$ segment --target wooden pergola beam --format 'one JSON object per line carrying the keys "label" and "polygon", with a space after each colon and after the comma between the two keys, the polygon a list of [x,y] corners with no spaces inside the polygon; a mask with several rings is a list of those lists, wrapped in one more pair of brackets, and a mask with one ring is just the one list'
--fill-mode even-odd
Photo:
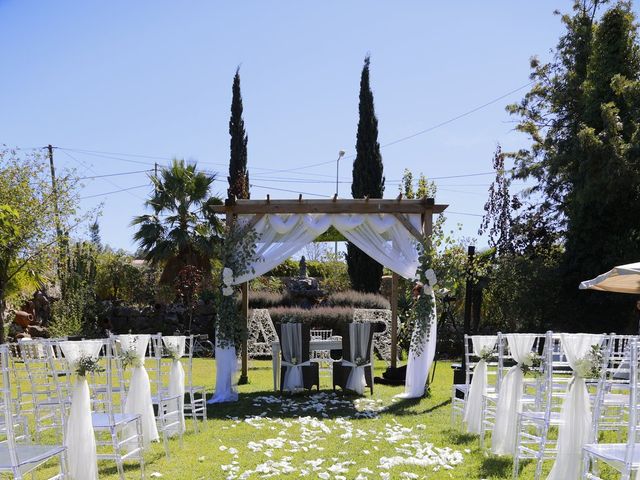
{"label": "wooden pergola beam", "polygon": [[226,213],[235,215],[248,214],[363,214],[370,213],[413,214],[423,214],[427,213],[436,214],[442,213],[448,205],[435,204],[433,197],[413,200],[399,199],[341,199],[303,200],[297,199],[275,200],[271,199],[265,200],[246,200],[242,199],[234,200],[227,200],[224,205],[213,206],[212,210],[216,213]]}

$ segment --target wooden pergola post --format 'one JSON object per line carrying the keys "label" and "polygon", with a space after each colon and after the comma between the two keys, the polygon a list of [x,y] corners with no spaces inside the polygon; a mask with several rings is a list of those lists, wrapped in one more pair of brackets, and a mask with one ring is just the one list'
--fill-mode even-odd
{"label": "wooden pergola post", "polygon": [[[248,375],[248,345],[247,336],[245,335],[242,341],[241,373],[238,382],[240,384],[249,384]],[[248,320],[248,282],[246,282],[241,285],[242,298],[241,303],[242,318],[244,323],[243,331],[247,332]]]}
{"label": "wooden pergola post", "polygon": [[398,291],[399,275],[393,271],[392,275],[391,290],[391,357],[390,364],[391,368],[396,368],[397,364],[398,350],[397,346],[398,320]]}

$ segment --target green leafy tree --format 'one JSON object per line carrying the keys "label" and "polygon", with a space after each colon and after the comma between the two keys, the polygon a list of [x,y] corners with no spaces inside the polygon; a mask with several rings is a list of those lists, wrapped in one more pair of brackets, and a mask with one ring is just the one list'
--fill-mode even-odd
{"label": "green leafy tree", "polygon": [[228,182],[229,182],[228,194],[228,198],[235,198],[246,199],[250,198],[249,183],[249,174],[247,168],[247,148],[248,138],[246,134],[243,116],[243,105],[241,93],[240,82],[239,67],[235,73],[232,90],[232,94],[231,115],[229,123],[229,132],[231,137],[230,144],[230,149],[231,153],[230,158]]}
{"label": "green leafy tree", "polygon": [[[382,158],[378,141],[378,121],[375,113],[373,95],[370,86],[370,56],[365,57],[360,84],[359,109],[359,119],[356,144],[356,157],[353,164],[352,198],[382,198],[384,191],[384,182]],[[354,245],[348,242],[346,256],[349,274],[353,288],[360,291],[369,292],[377,292],[380,286],[383,269],[382,265],[372,259]]]}
{"label": "green leafy tree", "polygon": [[[55,226],[57,218],[67,231],[73,229],[81,220],[74,218],[77,201],[75,188],[76,182],[73,176],[66,172],[58,178],[57,195],[53,195],[46,165],[38,152],[27,153],[2,147],[0,153],[0,226],[0,326],[4,324],[4,314],[7,299],[18,292],[21,286],[27,285],[34,287],[47,282],[54,265],[54,259],[57,255],[58,238]],[[0,327],[0,342],[4,342],[4,329]],[[54,208],[57,200],[58,209]]]}
{"label": "green leafy tree", "polygon": [[640,206],[640,175],[638,121],[640,62],[635,18],[629,2],[617,2],[600,16],[602,1],[577,1],[574,7],[574,14],[562,16],[566,31],[558,44],[555,58],[548,64],[532,61],[532,89],[519,104],[510,106],[509,110],[519,117],[518,129],[530,136],[533,145],[514,154],[518,177],[535,181],[522,214],[516,221],[514,238],[528,240],[534,251],[542,244],[551,253],[554,241],[564,246],[559,267],[559,284],[554,292],[562,297],[561,310],[554,315],[563,319],[564,328],[600,328],[602,318],[613,319],[610,328],[620,331],[631,325],[632,298],[592,292],[579,292],[576,287],[580,281],[597,275],[617,264],[637,261],[637,246],[640,239],[640,221],[635,214]]}
{"label": "green leafy tree", "polygon": [[196,164],[187,164],[182,160],[174,160],[170,167],[163,168],[158,177],[151,177],[155,190],[146,204],[153,212],[133,218],[132,224],[139,227],[134,236],[145,259],[153,265],[163,265],[163,270],[160,280],[160,284],[172,286],[175,278],[180,270],[189,264],[202,270],[206,285],[211,285],[211,261],[214,257],[216,244],[219,240],[220,224],[210,208],[223,202],[211,194],[211,188],[215,179],[215,175],[197,171]]}

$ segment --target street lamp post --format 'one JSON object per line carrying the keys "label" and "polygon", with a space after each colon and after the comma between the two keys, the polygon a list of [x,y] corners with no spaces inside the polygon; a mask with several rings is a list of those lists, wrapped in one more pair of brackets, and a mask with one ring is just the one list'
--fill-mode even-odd
{"label": "street lamp post", "polygon": [[[344,150],[340,150],[338,154],[337,162],[336,167],[336,188],[335,192],[337,198],[338,195],[339,187],[339,162],[341,158],[345,155],[345,151]],[[338,251],[338,243],[339,242],[335,241],[335,249],[334,254],[335,256],[334,261],[337,261]]]}

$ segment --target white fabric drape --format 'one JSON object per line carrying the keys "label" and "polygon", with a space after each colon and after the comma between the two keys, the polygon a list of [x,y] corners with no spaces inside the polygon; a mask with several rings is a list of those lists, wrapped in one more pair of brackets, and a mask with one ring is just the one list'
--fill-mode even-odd
{"label": "white fabric drape", "polygon": [[303,215],[299,214],[283,215],[266,214],[253,226],[257,236],[255,262],[250,266],[249,273],[233,279],[232,284],[237,285],[251,280],[270,271],[327,230],[331,224],[331,215]]}
{"label": "white fabric drape", "polygon": [[235,347],[220,347],[216,339],[215,355],[216,373],[216,383],[214,395],[207,403],[209,404],[229,402],[237,401],[238,397],[237,388],[233,381],[237,368],[237,357]]}
{"label": "white fabric drape", "polygon": [[184,403],[185,387],[185,373],[180,359],[185,353],[185,346],[186,336],[162,336],[163,344],[175,353],[170,370],[169,377],[168,393],[170,397],[178,395],[179,399],[179,407],[181,423],[181,433],[185,431]]}
{"label": "white fabric drape", "polygon": [[406,374],[405,387],[405,392],[395,396],[398,398],[419,398],[423,396],[425,392],[425,387],[429,371],[434,359],[437,340],[437,317],[435,295],[431,292],[432,301],[431,324],[429,336],[424,336],[423,342],[421,350],[418,350],[418,339],[416,327],[414,327],[410,344]]}
{"label": "white fabric drape", "polygon": [[[479,434],[481,427],[483,395],[487,394],[487,366],[484,359],[480,359],[476,364],[465,404],[464,423],[465,421],[469,433]],[[471,336],[473,352],[476,356],[480,355],[482,351],[488,349],[493,350],[497,340],[497,336],[491,335],[482,336],[480,335]]]}
{"label": "white fabric drape", "polygon": [[[150,335],[119,335],[118,338],[123,351],[134,351],[136,355],[138,364],[134,365],[124,408],[124,413],[141,415],[142,430],[144,447],[147,448],[151,442],[159,439],[152,401],[149,377],[144,365],[145,356],[150,339]],[[125,430],[125,436],[133,436],[137,433],[135,425],[128,425]]]}
{"label": "white fabric drape", "polygon": [[[95,435],[92,424],[90,394],[86,377],[78,376],[72,393],[70,410],[65,431],[65,439],[64,443],[67,448],[66,456],[69,476],[72,480],[98,480],[98,472]],[[71,369],[75,370],[77,361],[83,356],[98,358],[103,342],[99,340],[88,340],[86,341],[65,341],[60,343],[60,347]]]}
{"label": "white fabric drape", "polygon": [[350,366],[351,370],[347,379],[346,388],[359,394],[362,395],[366,387],[365,367],[371,367],[370,358],[369,340],[371,329],[371,325],[368,321],[363,323],[352,323],[348,325],[349,329],[349,338],[350,358],[342,361],[343,365]]}
{"label": "white fabric drape", "polygon": [[521,399],[523,391],[523,374],[520,365],[526,357],[532,350],[536,338],[536,334],[507,334],[506,337],[511,355],[517,364],[511,367],[502,380],[496,408],[496,419],[492,437],[492,453],[499,455],[510,455],[514,453],[516,440],[516,431],[517,415],[521,408]]}
{"label": "white fabric drape", "polygon": [[[405,278],[414,278],[418,265],[418,253],[416,249],[416,239],[411,235],[398,218],[391,214],[344,214],[340,215],[333,215],[333,226],[348,240],[376,261]],[[420,222],[416,225],[415,221],[420,219],[420,215],[411,215],[410,219],[417,231],[421,231]]]}
{"label": "white fabric drape", "polygon": [[283,384],[283,390],[288,391],[295,391],[304,387],[303,382],[302,367],[310,365],[310,361],[302,362],[302,325],[298,323],[283,323],[281,327],[282,344],[281,346],[282,358],[281,365],[286,368]]}
{"label": "white fabric drape", "polygon": [[[253,279],[271,270],[323,233],[332,225],[350,241],[372,258],[405,278],[414,278],[418,264],[417,241],[398,218],[391,214],[290,214],[286,215],[266,214],[253,226],[258,236],[256,252],[256,260],[250,267],[251,272],[233,279],[232,284],[236,285]],[[406,216],[409,222],[420,232],[421,222],[419,213]],[[246,221],[253,216],[241,215],[239,221]]]}
{"label": "white fabric drape", "polygon": [[581,470],[582,448],[588,439],[592,420],[589,396],[585,381],[576,371],[577,362],[588,354],[592,345],[599,345],[602,339],[602,335],[582,334],[562,334],[561,339],[563,350],[570,366],[574,371],[574,376],[569,385],[561,410],[561,423],[559,428],[556,460],[547,479],[556,480],[573,480],[579,478]]}

